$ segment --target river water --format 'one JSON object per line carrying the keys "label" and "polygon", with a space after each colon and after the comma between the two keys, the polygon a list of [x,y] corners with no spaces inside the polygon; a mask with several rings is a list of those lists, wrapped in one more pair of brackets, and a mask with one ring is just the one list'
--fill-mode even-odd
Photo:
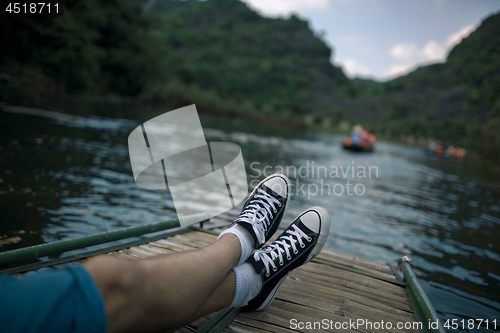
{"label": "river water", "polygon": [[[274,171],[281,171],[289,175],[293,185],[291,209],[300,211],[316,205],[325,207],[332,215],[332,225],[326,247],[341,252],[395,265],[404,254],[413,258],[413,267],[428,295],[442,319],[488,319],[492,330],[495,318],[500,331],[500,181],[490,174],[464,162],[450,161],[427,156],[421,149],[395,143],[379,142],[374,153],[354,153],[340,149],[341,136],[304,132],[202,116],[201,120],[207,140],[234,142],[241,147],[247,170],[248,183],[253,184]],[[145,190],[135,186],[128,156],[127,135],[140,123],[133,120],[89,116],[75,117],[43,113],[32,115],[0,111],[0,240],[10,239],[15,244],[2,244],[1,251],[145,223],[168,220],[176,217],[172,199],[168,192]]]}

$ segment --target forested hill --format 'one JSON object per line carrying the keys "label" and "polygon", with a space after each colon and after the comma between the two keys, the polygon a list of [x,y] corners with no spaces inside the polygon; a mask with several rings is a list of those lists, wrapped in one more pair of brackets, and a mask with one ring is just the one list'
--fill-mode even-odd
{"label": "forested hill", "polygon": [[165,6],[168,1],[159,1],[144,18],[142,14],[145,1],[99,0],[87,0],[81,2],[67,14],[43,26],[28,29],[23,22],[13,21],[0,23],[5,34],[3,44],[14,46],[7,49],[0,65],[0,71],[29,82],[34,77],[42,82],[51,81],[61,84],[71,93],[115,94],[140,97],[144,100],[169,95],[185,97],[200,104],[223,110],[229,109],[252,115],[277,114],[286,117],[291,114],[300,115],[313,111],[312,97],[320,87],[335,101],[352,86],[340,69],[330,64],[331,49],[309,29],[308,23],[293,16],[287,19],[271,19],[262,17],[241,2],[232,0],[211,0],[180,8]]}
{"label": "forested hill", "polygon": [[357,80],[352,81],[357,87],[358,96],[355,100],[343,101],[344,116],[371,123],[380,133],[396,138],[402,135],[411,135],[416,137],[445,139],[449,144],[459,145],[470,148],[491,159],[500,161],[500,96],[500,14],[495,14],[485,19],[479,27],[452,50],[445,63],[422,67],[407,75],[385,83]]}
{"label": "forested hill", "polygon": [[400,115],[415,116],[424,116],[435,121],[444,121],[459,116],[470,116],[483,121],[494,115],[500,115],[500,14],[496,14],[485,19],[475,32],[453,48],[445,64],[438,64],[422,67],[412,73],[389,82],[380,86],[376,94],[393,99],[398,106]]}
{"label": "forested hill", "polygon": [[317,89],[318,77],[324,77],[328,82],[330,93],[337,88],[341,90],[350,83],[341,70],[331,65],[330,60],[331,51],[320,38],[316,37],[308,27],[308,23],[292,16],[288,19],[275,19],[263,18],[240,1],[211,0],[183,9],[167,12],[151,13],[158,27],[162,29],[164,39],[169,49],[169,55],[165,60],[165,65],[172,70],[168,73],[168,81],[175,79],[180,80],[182,84],[197,86],[204,90],[212,90],[224,99],[229,98],[252,103],[259,110],[265,109],[270,112],[284,110],[299,114],[306,112],[310,109],[313,92]]}
{"label": "forested hill", "polygon": [[380,83],[367,80],[349,80],[338,67],[331,64],[333,49],[311,31],[308,22],[293,16],[286,19],[264,18],[241,2],[234,0],[182,1],[162,0],[87,0],[79,2],[69,13],[39,26],[27,16],[8,15],[6,19],[0,21],[1,52],[0,63],[0,98],[4,99],[8,94],[4,88],[13,82],[27,94],[47,96],[46,91],[103,96],[126,96],[143,103],[160,103],[173,99],[196,104],[218,112],[244,116],[248,118],[302,123],[306,117],[334,127],[342,120],[365,123],[387,137],[398,138],[401,134],[424,138],[441,138],[453,144],[475,149],[485,156],[500,156],[500,90],[500,13],[487,18],[479,28],[452,50],[446,63],[423,67],[408,75],[386,83]]}

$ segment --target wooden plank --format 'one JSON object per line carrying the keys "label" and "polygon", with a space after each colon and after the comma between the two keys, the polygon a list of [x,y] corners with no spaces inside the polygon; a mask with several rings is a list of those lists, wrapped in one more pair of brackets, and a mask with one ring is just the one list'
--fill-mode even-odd
{"label": "wooden plank", "polygon": [[194,233],[189,232],[189,233],[182,234],[176,235],[170,238],[171,241],[188,246],[195,248],[202,248],[214,243],[215,239],[202,238],[202,237],[197,235]]}
{"label": "wooden plank", "polygon": [[128,260],[136,260],[143,259],[135,256],[132,256],[128,254],[123,252],[123,250],[119,250],[121,251],[115,251],[110,254],[120,258]]}
{"label": "wooden plank", "polygon": [[[346,322],[345,318],[342,318],[342,311],[335,311],[335,313],[329,312],[324,309],[313,308],[296,303],[292,302],[282,301],[284,300],[275,299],[271,305],[275,307],[280,309],[287,310],[294,313],[300,313],[312,318],[321,318],[321,320],[326,319],[331,320],[335,319],[335,321]],[[347,329],[346,331],[351,331]]]}
{"label": "wooden plank", "polygon": [[335,302],[334,299],[326,297],[312,297],[308,293],[294,290],[292,289],[280,288],[280,290],[276,296],[276,300],[281,300],[306,306],[319,310],[327,312],[331,314],[341,314],[340,310],[341,308],[342,302]]}
{"label": "wooden plank", "polygon": [[[399,321],[403,322],[408,321],[414,321],[412,317],[408,314],[404,317],[397,317],[391,316],[391,312],[379,310],[375,308],[370,308],[378,311],[372,314],[368,313],[365,317],[358,315],[356,311],[351,311],[353,307],[356,303],[343,298],[339,299],[335,299],[328,297],[324,298],[317,295],[312,296],[306,292],[302,292],[292,289],[281,288],[272,304],[273,305],[281,300],[284,300],[290,303],[300,302],[301,306],[307,307],[311,307],[314,312],[321,313],[323,318],[328,318],[333,320],[342,322],[347,320],[345,318],[357,319],[360,318],[369,318],[371,319],[378,318],[385,321],[389,318],[390,321],[395,323]],[[367,314],[366,309],[371,309],[366,305],[363,313]],[[308,312],[302,309],[301,313],[306,313]]]}
{"label": "wooden plank", "polygon": [[[297,278],[301,281],[308,282],[312,284],[321,285],[325,287],[352,293],[358,295],[364,296],[365,295],[371,295],[392,300],[399,302],[410,304],[409,296],[402,296],[383,290],[367,287],[345,280],[330,278],[326,278],[323,276],[319,276],[303,270],[295,270],[289,275]],[[402,287],[394,286],[394,289],[398,288],[403,289]]]}
{"label": "wooden plank", "polygon": [[[386,329],[387,331],[396,332],[408,332],[404,330],[400,330],[396,329],[397,323],[401,320],[389,318],[384,314],[378,314],[368,311],[364,311],[360,313],[351,310],[356,308],[344,306],[341,308],[342,316],[346,318],[356,322],[360,319],[364,320],[365,322],[368,321],[372,323],[382,323],[382,322],[386,323],[390,322],[392,329]],[[368,331],[372,329],[367,328]],[[408,321],[407,319],[402,321]],[[387,327],[387,325],[384,326]]]}
{"label": "wooden plank", "polygon": [[240,315],[236,318],[235,318],[233,322],[239,323],[252,327],[257,327],[264,330],[271,332],[278,333],[287,333],[294,332],[294,330],[273,324],[274,323],[269,323],[261,321],[258,321],[251,318],[245,317]]}
{"label": "wooden plank", "polygon": [[206,232],[199,230],[193,230],[191,233],[203,239],[212,240],[214,243],[218,236],[212,233]]}
{"label": "wooden plank", "polygon": [[326,296],[347,298],[363,304],[375,307],[384,305],[390,308],[395,308],[411,312],[412,308],[411,304],[399,302],[382,298],[369,294],[364,294],[362,295],[342,290],[322,286],[312,283],[301,281],[298,283],[292,279],[286,279],[281,287],[298,289],[310,293],[314,292],[317,293],[321,293]]}
{"label": "wooden plank", "polygon": [[[265,309],[265,311],[274,315],[282,317],[288,321],[288,327],[290,327],[291,319],[295,319],[302,322],[319,322],[324,318],[321,318],[319,313],[311,313],[305,314],[294,311],[290,311],[289,309],[282,308],[274,305],[273,303]],[[304,329],[304,331],[311,331],[308,329]],[[328,329],[324,331],[332,331]]]}
{"label": "wooden plank", "polygon": [[[319,316],[314,315],[303,315],[305,314],[290,311],[276,307],[272,304],[268,306],[262,314],[264,315],[268,314],[282,319],[282,321],[287,322],[288,327],[290,327],[291,319],[295,319],[299,322],[305,322],[303,323],[312,322],[320,322],[324,319]],[[318,330],[313,328],[309,329],[306,327],[303,329],[297,329],[298,331],[305,332],[313,332]],[[322,329],[322,331],[331,332],[335,332],[335,329],[329,327],[326,329]],[[336,320],[344,322],[347,319],[337,316]]]}
{"label": "wooden plank", "polygon": [[330,289],[322,286],[318,286],[314,284],[303,282],[298,283],[292,279],[286,279],[280,288],[297,290],[299,288],[305,292],[318,297],[329,297],[336,298],[341,300],[345,298],[370,306],[377,308],[377,307],[382,308],[390,312],[394,308],[404,310],[409,312],[413,312],[411,305],[384,299],[380,299],[376,297],[361,296],[338,290]]}
{"label": "wooden plank", "polygon": [[310,263],[294,271],[296,273],[307,274],[321,280],[335,283],[339,282],[343,285],[343,281],[368,288],[380,290],[381,292],[388,293],[392,293],[399,296],[407,297],[408,295],[406,288],[398,285],[365,276],[352,272],[332,267],[324,267],[327,265],[317,265],[314,263]]}
{"label": "wooden plank", "polygon": [[394,275],[392,271],[388,265],[380,263],[372,262],[367,264],[366,262],[354,260],[346,260],[342,257],[331,255],[328,250],[325,250],[317,256],[317,259],[326,261],[334,263],[340,265],[352,268],[358,267],[356,268],[360,270],[377,271],[386,274],[390,275]]}
{"label": "wooden plank", "polygon": [[268,333],[273,331],[264,330],[256,327],[249,326],[235,322],[233,321],[229,326],[225,328],[222,332],[228,332],[249,333]]}
{"label": "wooden plank", "polygon": [[[223,331],[228,332],[269,332],[288,333],[294,331],[290,327],[291,318],[304,322],[320,322],[324,319],[341,322],[355,321],[361,319],[377,322],[391,322],[395,328],[397,322],[412,322],[416,321],[406,289],[395,284],[350,271],[323,264],[312,262],[294,271],[283,284],[274,301],[263,311],[242,313]],[[216,240],[217,235],[201,231],[195,230],[189,232],[111,253],[115,256],[134,260],[201,248],[211,244]],[[396,279],[391,269],[383,264],[360,259],[355,257],[324,250],[318,257],[323,260],[352,268],[381,277]],[[196,320],[177,331],[181,333],[187,333],[195,331],[208,321],[210,316]],[[419,333],[413,330],[398,330],[394,328],[386,332],[409,333]],[[374,333],[382,331],[361,327],[360,332]],[[317,330],[302,329],[297,331],[305,332]],[[327,331],[337,331],[329,327]]]}
{"label": "wooden plank", "polygon": [[[343,269],[347,271],[351,270],[355,270],[362,273],[383,279],[391,281],[398,281],[396,277],[393,273],[389,274],[387,274],[383,272],[375,270],[371,270],[367,268],[362,267],[355,265],[349,265],[343,264],[343,265],[336,262],[337,263],[330,263],[333,264],[328,266],[330,266]],[[320,264],[324,264],[326,263],[316,262],[314,262]]]}
{"label": "wooden plank", "polygon": [[182,245],[192,247],[188,250],[194,250],[203,248],[207,246],[208,245],[204,245],[197,242],[193,239],[191,239],[184,237],[180,237],[176,238],[173,238],[169,240],[179,245]]}
{"label": "wooden plank", "polygon": [[127,249],[123,249],[122,252],[128,255],[139,258],[140,259],[145,259],[149,257],[151,257],[151,255],[145,254],[138,251],[136,251],[131,248]]}
{"label": "wooden plank", "polygon": [[[331,251],[325,250],[320,253],[317,257],[318,259],[327,261],[344,266],[351,268],[357,269],[364,272],[375,275],[379,275],[387,278],[396,279],[396,278],[391,268],[386,264],[377,263],[364,260],[356,257],[344,255],[344,256],[337,255]],[[351,261],[351,257],[353,258]]]}
{"label": "wooden plank", "polygon": [[198,248],[203,248],[213,243],[214,241],[205,240],[198,236],[194,234],[190,233],[186,233],[186,234],[177,235],[171,238],[171,241],[175,242],[179,244],[184,244],[184,245],[193,247]]}
{"label": "wooden plank", "polygon": [[157,251],[151,249],[153,248],[149,247],[149,248],[142,245],[141,246],[137,246],[131,247],[128,249],[127,250],[132,252],[145,258],[151,257],[155,257],[161,254],[166,254],[163,252],[164,253],[160,253]]}
{"label": "wooden plank", "polygon": [[169,249],[159,247],[154,245],[155,244],[147,243],[149,244],[144,244],[138,247],[142,248],[140,249],[148,250],[154,253],[157,253],[157,255],[171,254],[176,252],[176,251]]}
{"label": "wooden plank", "polygon": [[351,262],[356,264],[361,265],[374,270],[379,270],[389,274],[392,273],[392,269],[385,263],[372,261],[364,258],[359,257],[338,252],[329,249],[325,249],[321,255],[330,260],[338,260],[346,262]]}
{"label": "wooden plank", "polygon": [[310,316],[315,317],[327,318],[333,315],[341,316],[341,311],[337,310],[332,312],[331,309],[316,307],[318,308],[313,308],[305,305],[294,302],[287,301],[277,298],[273,300],[270,306],[274,306],[275,307],[293,312],[299,313]]}
{"label": "wooden plank", "polygon": [[[397,322],[413,322],[417,320],[408,313],[407,313],[406,317],[400,317],[386,312],[380,311],[376,311],[379,309],[364,306],[360,304],[356,304],[355,306],[344,304],[342,310],[346,313],[350,314],[350,318],[363,318],[368,319],[374,322],[375,321],[381,322],[382,320],[385,322],[391,322],[394,328],[397,327]],[[410,332],[416,332],[419,330],[409,330],[403,329],[401,330],[397,330],[395,331]]]}
{"label": "wooden plank", "polygon": [[390,289],[393,284],[387,281],[375,279],[353,272],[341,269],[331,266],[314,262],[311,262],[308,264],[300,267],[299,269],[309,271],[318,274],[325,275],[331,277],[339,277],[344,276],[359,280],[365,280],[370,281],[370,283],[381,288],[385,287]]}
{"label": "wooden plank", "polygon": [[192,247],[184,245],[185,244],[180,244],[171,240],[171,236],[170,238],[158,240],[150,243],[151,244],[155,246],[163,248],[170,249],[177,252],[181,252],[183,251],[196,249]]}
{"label": "wooden plank", "polygon": [[[315,319],[313,318],[308,318],[299,314],[294,314],[287,311],[274,310],[274,312],[271,307],[267,307],[265,311],[257,312],[247,312],[241,313],[239,317],[244,317],[280,326],[286,328],[290,328],[290,319],[293,318],[299,321],[310,321]],[[302,329],[296,329],[296,331],[301,332],[312,332],[312,330]]]}
{"label": "wooden plank", "polygon": [[213,244],[216,240],[218,236],[216,235],[211,234],[203,232],[198,231],[194,231],[192,234],[192,238],[193,237],[199,241],[209,245],[209,244]]}
{"label": "wooden plank", "polygon": [[396,320],[402,321],[406,321],[410,320],[412,321],[416,321],[416,318],[413,312],[409,312],[397,309],[391,309],[391,313],[382,309],[378,308],[371,307],[351,300],[345,299],[343,303],[343,307],[349,308],[354,307],[360,311],[369,311],[392,318]]}
{"label": "wooden plank", "polygon": [[[321,311],[309,312],[310,313],[304,312],[304,308],[297,304],[289,303],[278,304],[280,305],[275,307],[274,302],[265,310],[272,312],[282,313],[286,316],[289,315],[285,312],[290,312],[290,318],[297,319],[297,322],[309,323],[310,328],[314,331],[318,330],[332,332],[356,332],[356,331],[373,333],[380,332],[391,332],[388,330],[377,329],[379,330],[364,327],[362,328],[357,327],[357,330],[352,330],[348,328],[344,329],[340,327],[336,328],[336,323],[340,323],[339,325],[346,323],[345,325],[349,325],[354,318],[351,317],[334,315],[330,314],[322,315]],[[306,330],[307,332],[307,324],[305,324]],[[326,319],[326,323],[322,320]]]}

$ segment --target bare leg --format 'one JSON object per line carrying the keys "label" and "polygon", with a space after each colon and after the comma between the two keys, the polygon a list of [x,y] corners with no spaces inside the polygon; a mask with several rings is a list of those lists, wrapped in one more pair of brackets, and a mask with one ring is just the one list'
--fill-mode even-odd
{"label": "bare leg", "polygon": [[211,245],[203,249],[173,254],[141,261],[127,261],[109,256],[99,256],[88,261],[85,265],[96,282],[104,297],[107,314],[109,332],[122,332],[126,331],[143,332],[158,332],[179,327],[201,316],[228,306],[231,302],[234,295],[235,282],[234,275],[231,270],[237,263],[241,254],[241,246],[237,237],[228,233]]}
{"label": "bare leg", "polygon": [[231,270],[223,279],[222,281],[199,309],[186,323],[192,322],[194,320],[219,310],[228,307],[231,303],[233,299],[235,290],[235,276],[233,271]]}

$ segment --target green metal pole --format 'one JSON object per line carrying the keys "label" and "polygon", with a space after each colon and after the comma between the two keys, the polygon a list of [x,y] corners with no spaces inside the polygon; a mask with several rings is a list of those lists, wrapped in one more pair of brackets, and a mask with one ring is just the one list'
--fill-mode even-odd
{"label": "green metal pole", "polygon": [[[58,254],[69,251],[112,241],[138,236],[149,233],[173,228],[180,226],[178,219],[174,220],[144,225],[130,227],[112,231],[71,239],[33,246],[16,250],[0,253],[0,266],[16,263],[20,263],[49,255]],[[194,223],[206,219],[207,214],[196,214],[189,217]]]}
{"label": "green metal pole", "polygon": [[441,333],[446,333],[446,332],[433,306],[413,271],[411,264],[412,260],[408,257],[404,256],[399,263],[398,269],[403,272],[408,289],[410,298],[413,305],[416,317],[422,324],[422,332]]}

